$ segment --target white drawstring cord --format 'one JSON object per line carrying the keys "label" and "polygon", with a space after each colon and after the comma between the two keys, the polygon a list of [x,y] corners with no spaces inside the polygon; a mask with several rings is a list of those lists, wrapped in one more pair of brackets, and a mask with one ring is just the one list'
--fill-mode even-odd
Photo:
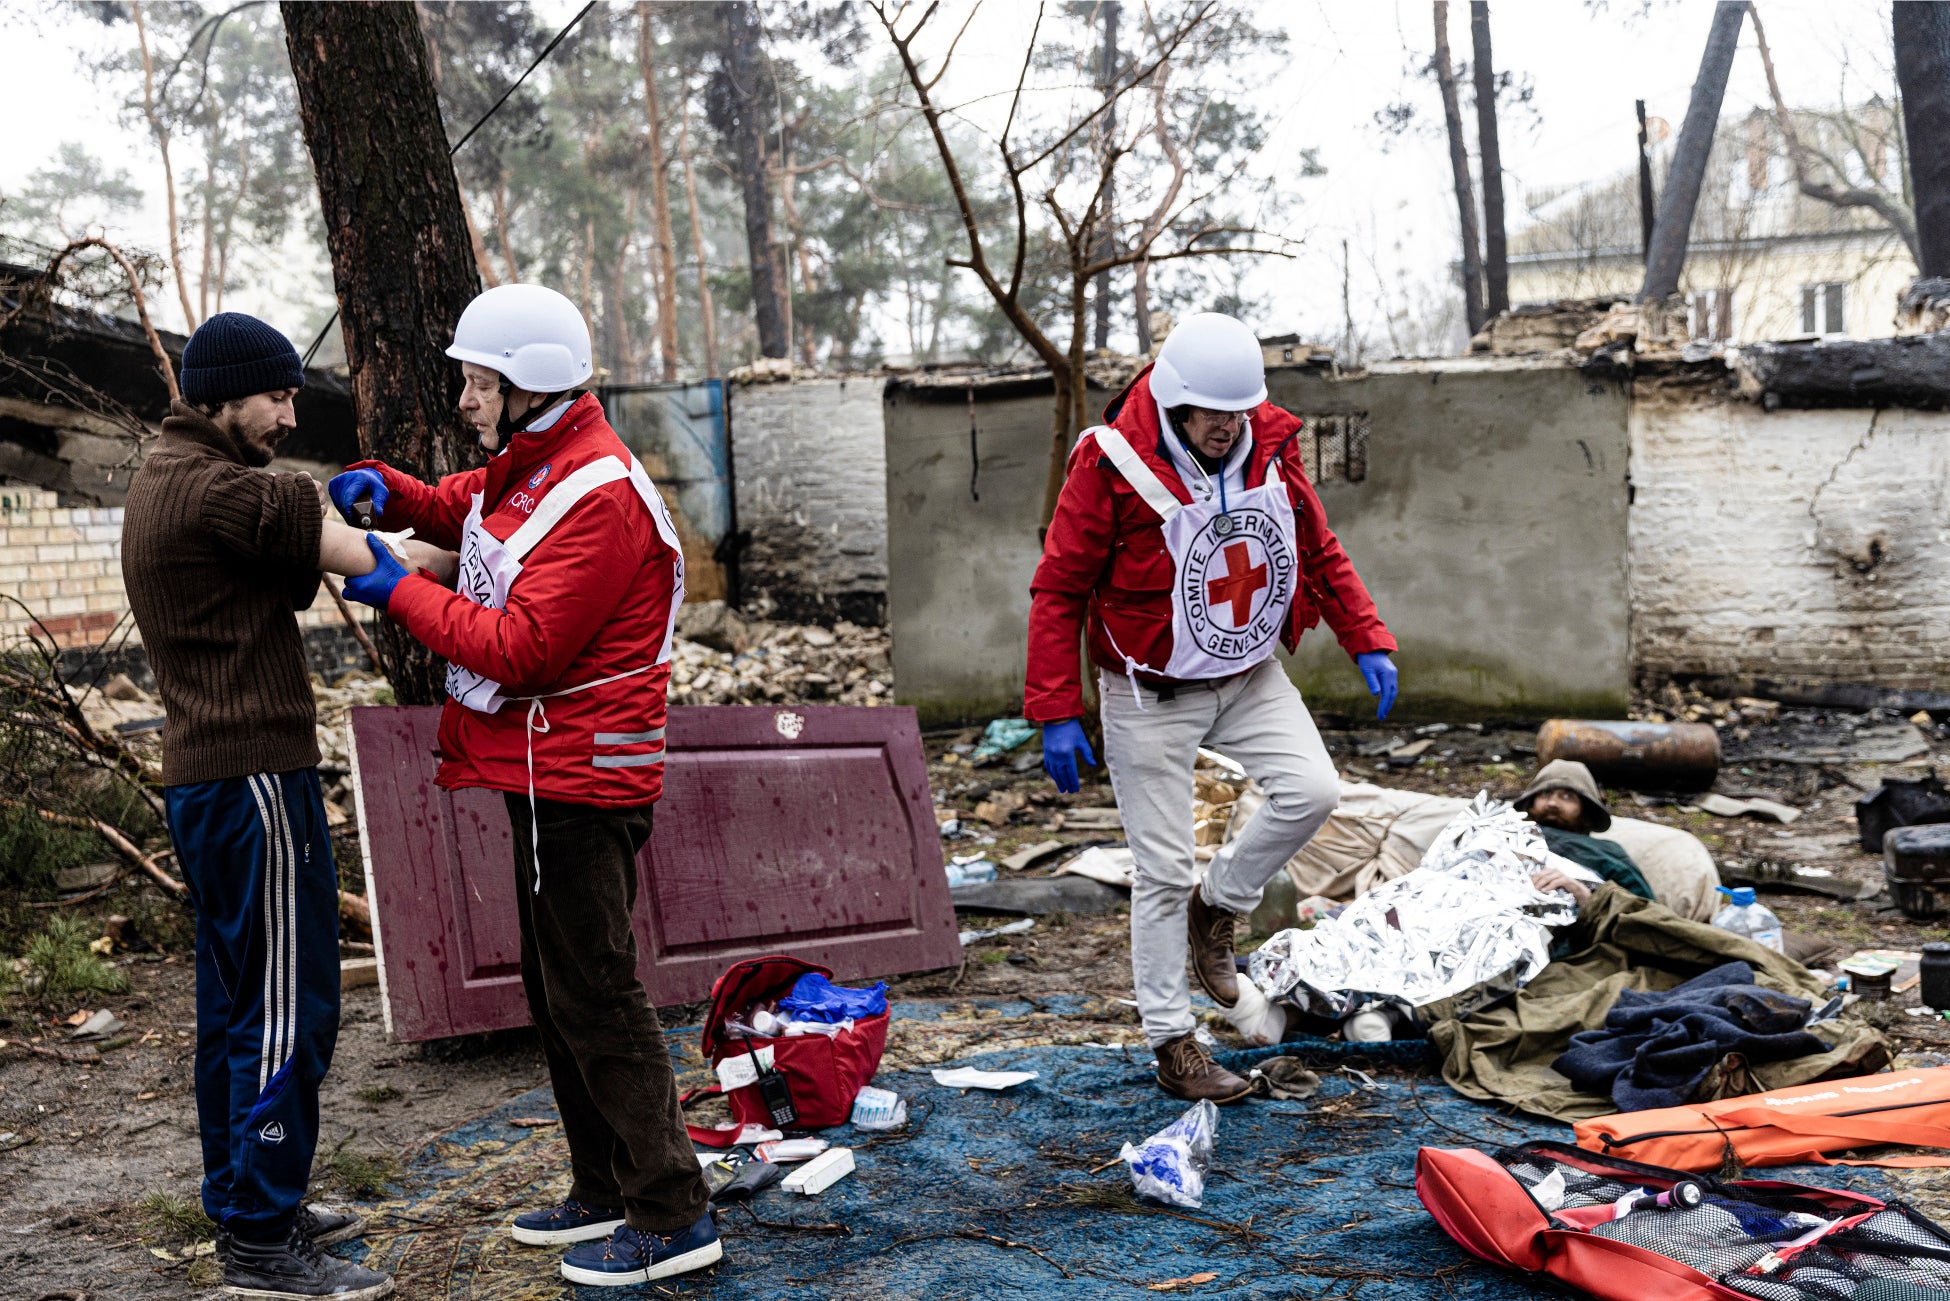
{"label": "white drawstring cord", "polygon": [[531,696],[506,698],[528,702],[529,708],[525,722],[527,778],[531,820],[531,851],[534,870],[533,894],[540,894],[541,872],[539,853],[539,828],[533,759],[533,737],[538,734],[547,735],[550,730],[544,703],[546,699],[566,696],[645,673],[657,665],[649,665],[555,692]]}

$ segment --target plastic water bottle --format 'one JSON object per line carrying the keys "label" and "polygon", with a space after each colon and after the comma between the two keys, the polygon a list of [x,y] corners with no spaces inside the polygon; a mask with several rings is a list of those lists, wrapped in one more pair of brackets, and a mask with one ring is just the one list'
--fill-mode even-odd
{"label": "plastic water bottle", "polygon": [[965,885],[996,881],[998,875],[996,865],[991,861],[981,860],[965,864],[951,862],[945,866],[948,884],[951,889]]}
{"label": "plastic water bottle", "polygon": [[1713,920],[1714,926],[1745,937],[1778,953],[1784,953],[1782,924],[1777,916],[1765,906],[1757,902],[1754,887],[1743,886],[1733,888],[1719,887],[1720,892],[1729,896],[1731,902],[1717,913]]}

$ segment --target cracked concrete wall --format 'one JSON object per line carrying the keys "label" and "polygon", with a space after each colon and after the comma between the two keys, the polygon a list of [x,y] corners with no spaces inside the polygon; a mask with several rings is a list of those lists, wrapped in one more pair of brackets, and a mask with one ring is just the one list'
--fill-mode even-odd
{"label": "cracked concrete wall", "polygon": [[769,601],[774,617],[825,624],[841,619],[876,625],[884,622],[887,581],[886,458],[881,379],[868,378],[739,384],[729,390],[739,529],[750,531],[751,541],[742,558],[740,579],[746,607],[763,610]]}
{"label": "cracked concrete wall", "polygon": [[1633,404],[1630,546],[1635,661],[1643,673],[1785,676],[1933,688],[1950,680],[1950,417],[1943,413],[1854,409],[1767,412],[1751,404],[1641,387]]}

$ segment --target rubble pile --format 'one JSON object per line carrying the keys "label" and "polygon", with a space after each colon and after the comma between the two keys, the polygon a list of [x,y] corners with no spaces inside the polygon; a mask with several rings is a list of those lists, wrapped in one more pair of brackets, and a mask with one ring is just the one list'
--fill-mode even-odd
{"label": "rubble pile", "polygon": [[825,703],[849,705],[875,705],[891,702],[892,675],[889,640],[884,630],[841,621],[831,628],[747,620],[718,601],[688,604],[680,611],[668,697],[672,705],[764,703]]}

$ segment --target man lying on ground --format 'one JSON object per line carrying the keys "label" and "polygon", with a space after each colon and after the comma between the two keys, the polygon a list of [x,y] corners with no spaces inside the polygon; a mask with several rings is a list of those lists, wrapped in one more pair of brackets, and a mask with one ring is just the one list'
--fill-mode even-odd
{"label": "man lying on ground", "polygon": [[[1549,850],[1642,898],[1653,899],[1655,894],[1628,852],[1616,842],[1597,839],[1594,833],[1609,830],[1613,819],[1587,766],[1579,762],[1559,759],[1545,766],[1512,804],[1541,829]],[[1580,908],[1589,901],[1593,887],[1554,866],[1532,875],[1533,884],[1540,890],[1563,889],[1570,893]]]}

